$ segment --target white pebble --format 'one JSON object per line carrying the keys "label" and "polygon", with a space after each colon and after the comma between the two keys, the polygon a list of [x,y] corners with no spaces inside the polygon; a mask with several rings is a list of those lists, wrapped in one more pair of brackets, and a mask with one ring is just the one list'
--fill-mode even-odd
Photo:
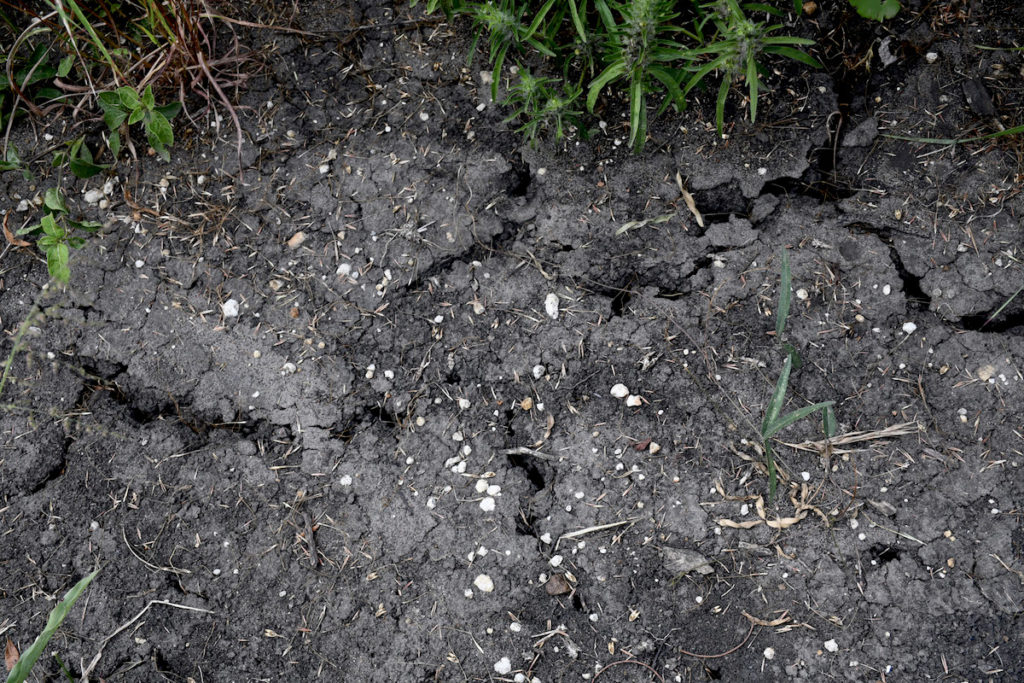
{"label": "white pebble", "polygon": [[839,648],[838,642],[834,639],[830,639],[824,643],[824,647],[828,652],[833,653],[837,652]]}
{"label": "white pebble", "polygon": [[467,410],[472,406],[469,400],[465,398],[460,398],[458,401],[459,408],[463,410]]}
{"label": "white pebble", "polygon": [[552,567],[559,567],[562,563],[564,559],[561,555],[556,554],[550,558],[549,563]]}
{"label": "white pebble", "polygon": [[552,542],[552,538],[550,534],[551,533],[546,532],[545,533],[541,535],[540,539],[543,543],[547,544],[551,544]]}
{"label": "white pebble", "polygon": [[85,201],[89,204],[95,204],[105,197],[104,196],[102,190],[98,189],[91,189],[85,193],[84,197]]}
{"label": "white pebble", "polygon": [[902,329],[905,334],[909,335],[916,331],[917,327],[915,323],[911,322],[907,322],[903,324]]}
{"label": "white pebble", "polygon": [[502,657],[499,661],[494,664],[494,671],[500,675],[504,675],[510,673],[512,668],[510,660],[508,657]]}
{"label": "white pebble", "polygon": [[489,496],[484,498],[480,501],[479,506],[482,510],[486,512],[490,512],[494,510],[496,506],[495,498]]}
{"label": "white pebble", "polygon": [[774,648],[768,647],[763,652],[764,659],[771,660],[775,657],[775,652]]}
{"label": "white pebble", "polygon": [[546,370],[545,366],[538,364],[533,367],[532,370],[533,377],[538,380],[545,374]]}
{"label": "white pebble", "polygon": [[141,269],[145,266],[145,262],[142,260],[136,260],[134,264],[137,269]]}
{"label": "white pebble", "polygon": [[806,300],[810,297],[806,289],[801,288],[796,290],[795,295],[800,300]]}
{"label": "white pebble", "polygon": [[351,485],[353,480],[351,476],[346,474],[340,478],[339,483],[343,486],[347,486]]}
{"label": "white pebble", "polygon": [[936,62],[939,56],[937,52],[928,52],[925,56],[927,63],[932,64]]}
{"label": "white pebble", "polygon": [[487,490],[488,486],[487,482],[483,479],[479,479],[476,483],[475,488],[478,493],[483,493]]}
{"label": "white pebble", "polygon": [[623,383],[618,383],[612,387],[610,392],[612,396],[618,399],[626,398],[629,394],[629,390]]}
{"label": "white pebble", "polygon": [[237,317],[239,313],[239,303],[234,299],[229,299],[221,305],[224,317],[226,318]]}
{"label": "white pebble", "polygon": [[629,395],[626,399],[626,405],[630,407],[638,407],[642,405],[642,400],[639,396],[635,395]]}
{"label": "white pebble", "polygon": [[887,284],[883,286],[882,291],[883,295],[887,296],[890,295],[891,291],[891,285]]}
{"label": "white pebble", "polygon": [[491,578],[485,574],[479,574],[474,580],[474,586],[482,592],[487,593],[493,592],[494,588],[494,584]]}
{"label": "white pebble", "polygon": [[545,312],[549,318],[558,320],[559,315],[559,300],[557,295],[553,293],[549,293],[546,297],[544,302]]}

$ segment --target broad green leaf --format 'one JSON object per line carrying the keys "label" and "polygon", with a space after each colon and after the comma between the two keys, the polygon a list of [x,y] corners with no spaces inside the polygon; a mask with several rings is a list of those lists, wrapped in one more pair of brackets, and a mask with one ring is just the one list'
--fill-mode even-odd
{"label": "broad green leaf", "polygon": [[58,188],[50,187],[44,193],[44,205],[47,210],[57,212],[68,213],[64,197]]}
{"label": "broad green leaf", "polygon": [[119,131],[114,130],[109,137],[108,142],[108,147],[115,161],[119,154],[121,146]]}
{"label": "broad green leaf", "polygon": [[168,120],[161,114],[156,111],[151,112],[146,125],[147,132],[158,140],[163,144],[168,146],[173,144],[174,139],[172,127]]}
{"label": "broad green leaf", "polygon": [[68,266],[69,258],[69,250],[67,244],[62,242],[48,249],[46,253],[48,271],[51,276],[58,281],[66,284],[70,278],[70,271]]}
{"label": "broad green leaf", "polygon": [[132,110],[128,117],[127,121],[129,126],[131,126],[143,120],[147,113],[142,107]]}
{"label": "broad green leaf", "polygon": [[182,109],[182,104],[179,100],[165,105],[155,107],[155,111],[161,113],[169,121],[174,119]]}
{"label": "broad green leaf", "polygon": [[69,74],[74,62],[74,55],[67,55],[59,63],[56,74],[60,78],[64,78]]}
{"label": "broad green leaf", "polygon": [[135,89],[129,86],[122,86],[116,90],[122,107],[129,110],[137,109],[140,105],[140,101],[139,96]]}
{"label": "broad green leaf", "polygon": [[155,97],[151,85],[147,85],[141,99],[142,105],[146,110],[152,110],[155,106]]}
{"label": "broad green leaf", "polygon": [[900,11],[900,3],[896,0],[850,0],[850,3],[862,17],[877,21],[881,21],[892,18]]}

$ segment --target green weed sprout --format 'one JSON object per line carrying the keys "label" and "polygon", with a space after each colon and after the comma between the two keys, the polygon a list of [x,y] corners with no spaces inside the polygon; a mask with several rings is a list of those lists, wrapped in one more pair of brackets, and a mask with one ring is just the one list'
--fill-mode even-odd
{"label": "green weed sprout", "polygon": [[44,194],[44,208],[45,214],[39,223],[22,228],[15,234],[38,236],[37,245],[46,257],[48,272],[57,281],[66,284],[70,279],[69,258],[71,248],[77,249],[84,246],[85,240],[74,233],[79,230],[89,233],[97,232],[103,225],[90,221],[76,221],[69,218],[69,214],[63,194],[59,188],[48,188]]}
{"label": "green weed sprout", "polygon": [[[489,55],[492,66],[492,99],[496,99],[503,65],[509,50],[514,47],[519,49],[524,45],[529,45],[543,55],[552,58],[556,56],[552,50],[534,37],[555,1],[549,0],[538,10],[529,26],[524,26],[522,19],[528,8],[526,3],[517,6],[516,0],[502,0],[500,4],[490,1],[471,5],[467,11],[477,28],[487,30],[489,43]],[[479,34],[477,34],[470,48],[470,57],[475,51]]]}
{"label": "green weed sprout", "polygon": [[751,123],[756,121],[758,93],[765,88],[758,75],[765,70],[758,61],[762,54],[775,54],[792,59],[814,68],[823,67],[819,62],[798,47],[812,45],[814,41],[800,37],[770,35],[783,28],[782,24],[769,25],[749,18],[743,10],[781,16],[778,9],[759,3],[745,3],[741,6],[737,0],[723,0],[700,5],[707,14],[698,26],[701,35],[709,22],[716,28],[711,42],[686,54],[693,63],[710,57],[709,61],[696,68],[683,90],[684,97],[711,72],[720,70],[723,74],[716,101],[716,123],[719,136],[723,136],[724,112],[725,104],[734,79],[744,79],[748,87]]}
{"label": "green weed sprout", "polygon": [[97,96],[99,104],[104,113],[104,120],[111,132],[108,144],[111,152],[116,160],[121,148],[121,132],[126,131],[133,125],[141,123],[146,133],[148,143],[165,161],[169,161],[170,157],[167,147],[171,146],[174,140],[173,131],[170,121],[181,109],[181,102],[176,102],[162,106],[156,106],[152,86],[147,86],[141,95],[131,86],[121,86],[114,91],[101,93]]}
{"label": "green weed sprout", "polygon": [[43,630],[28,649],[23,653],[10,671],[6,683],[22,683],[27,679],[36,663],[45,650],[50,640],[57,631],[79,597],[100,571],[96,570],[83,578],[65,594],[64,599],[53,608],[49,615],[47,623]]}
{"label": "green weed sprout", "polygon": [[[777,473],[770,439],[783,429],[796,422],[818,411],[822,412],[823,426],[826,436],[830,437],[834,435],[837,427],[833,409],[834,401],[827,401],[801,407],[783,415],[781,411],[785,403],[789,379],[795,363],[799,364],[799,357],[795,349],[789,344],[783,344],[786,355],[782,370],[777,381],[762,422],[760,435],[769,477],[769,501],[774,500],[777,484]],[[791,274],[788,254],[784,248],[782,252],[781,284],[778,308],[776,318],[776,338],[781,342],[789,312],[791,301]]]}
{"label": "green weed sprout", "polygon": [[570,85],[565,88],[564,94],[559,94],[558,83],[556,79],[535,76],[520,66],[518,82],[510,88],[509,95],[503,104],[514,106],[514,111],[505,121],[520,119],[526,121],[518,130],[531,144],[535,144],[538,138],[542,133],[553,130],[556,141],[565,137],[565,127],[576,124],[581,112],[573,108],[573,104],[581,93],[581,89]]}
{"label": "green weed sprout", "polygon": [[[680,89],[678,71],[669,65],[684,59],[687,53],[685,46],[670,39],[673,34],[682,33],[693,36],[670,22],[677,17],[672,0],[636,0],[624,3],[595,0],[595,6],[607,33],[607,66],[590,84],[587,100],[587,109],[592,113],[600,92],[611,83],[620,80],[626,80],[630,111],[630,146],[637,152],[641,151],[645,142],[647,127],[647,95],[653,91],[653,81],[660,82],[669,96],[664,104],[673,103],[681,110],[685,107],[684,93]],[[617,22],[614,17],[612,7],[621,19]]]}

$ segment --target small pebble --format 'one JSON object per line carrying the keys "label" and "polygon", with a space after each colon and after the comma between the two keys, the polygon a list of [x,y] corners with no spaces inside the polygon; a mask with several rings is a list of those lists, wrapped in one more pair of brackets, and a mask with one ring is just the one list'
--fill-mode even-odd
{"label": "small pebble", "polygon": [[494,584],[491,578],[485,574],[479,574],[474,580],[474,586],[482,592],[489,593],[494,591]]}
{"label": "small pebble", "polygon": [[828,652],[833,653],[837,652],[839,649],[838,642],[834,639],[830,639],[824,643],[824,647]]}
{"label": "small pebble", "polygon": [[224,318],[238,317],[239,312],[239,304],[237,300],[233,299],[229,299],[221,305]]}
{"label": "small pebble", "polygon": [[638,407],[642,405],[642,400],[639,396],[633,395],[629,395],[626,399],[626,405],[630,407]]}
{"label": "small pebble", "polygon": [[501,675],[505,675],[511,672],[512,668],[510,660],[508,657],[502,657],[499,661],[494,664],[494,670],[497,674]]}
{"label": "small pebble", "polygon": [[611,389],[611,395],[617,399],[621,399],[626,398],[629,394],[629,389],[623,384],[619,383],[614,385]]}
{"label": "small pebble", "polygon": [[96,204],[105,197],[101,189],[91,189],[86,192],[84,196],[85,201],[89,204]]}
{"label": "small pebble", "polygon": [[538,364],[533,367],[532,370],[533,378],[539,380],[545,374],[546,370],[545,366]]}
{"label": "small pebble", "polygon": [[494,510],[496,506],[495,498],[489,496],[484,498],[480,501],[479,506],[482,510],[486,512],[490,512]]}
{"label": "small pebble", "polygon": [[549,318],[557,320],[559,316],[559,300],[557,295],[553,293],[549,293],[546,297],[544,302],[545,312]]}
{"label": "small pebble", "polygon": [[287,246],[291,249],[297,249],[306,239],[306,234],[302,231],[297,231],[287,242]]}
{"label": "small pebble", "polygon": [[903,324],[902,329],[905,334],[909,335],[916,331],[917,327],[915,323],[911,322],[907,322]]}

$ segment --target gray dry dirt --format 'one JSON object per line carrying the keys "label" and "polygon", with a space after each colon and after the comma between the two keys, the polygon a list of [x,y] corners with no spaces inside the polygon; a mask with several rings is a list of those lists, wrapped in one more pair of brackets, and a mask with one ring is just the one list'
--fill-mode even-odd
{"label": "gray dry dirt", "polygon": [[[630,156],[621,104],[606,103],[607,127],[585,140],[527,148],[490,99],[479,59],[467,68],[458,25],[363,1],[360,7],[304,6],[292,24],[324,38],[265,32],[246,38],[270,51],[269,67],[240,97],[246,137],[241,178],[229,130],[184,136],[169,166],[150,159],[117,173],[105,212],[81,200],[106,178],[70,185],[74,210],[104,221],[108,228],[73,259],[71,286],[46,288],[46,267],[29,248],[4,250],[0,304],[6,358],[17,326],[39,305],[5,393],[0,428],[0,633],[25,649],[57,599],[85,573],[102,569],[51,645],[76,673],[94,681],[1016,681],[1024,679],[1023,309],[1018,298],[989,326],[982,323],[1020,286],[1023,196],[1019,139],[940,146],[886,139],[885,133],[945,136],[994,130],[977,97],[1005,116],[1019,112],[1021,51],[972,50],[969,40],[999,46],[1019,37],[1022,9],[991,3],[909,9],[887,26],[861,24],[871,68],[855,86],[823,73],[789,72],[762,103],[758,125],[736,120],[728,141],[716,141],[707,101],[654,121],[646,154]],[[786,336],[804,362],[792,377],[787,409],[833,399],[842,438],[826,445],[816,418],[798,422],[779,435],[780,493],[770,502],[756,435],[784,356],[774,335],[781,247],[790,250],[794,296]],[[10,173],[2,176],[12,227],[39,216],[15,206],[43,191]],[[824,14],[807,27],[827,51],[840,17]],[[56,663],[44,656],[37,679],[56,680]],[[878,46],[886,37],[896,62],[883,66]],[[687,208],[682,188],[692,193],[705,225]]]}

